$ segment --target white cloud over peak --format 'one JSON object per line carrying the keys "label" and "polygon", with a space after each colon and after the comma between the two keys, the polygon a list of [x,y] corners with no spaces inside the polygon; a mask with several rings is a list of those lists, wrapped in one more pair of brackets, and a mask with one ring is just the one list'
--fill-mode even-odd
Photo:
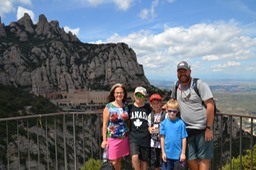
{"label": "white cloud over peak", "polygon": [[35,23],[34,19],[35,15],[34,17],[34,12],[31,10],[24,8],[20,6],[19,6],[17,10],[17,12],[16,16],[17,20],[18,20],[24,16],[24,13],[28,13],[32,21]]}
{"label": "white cloud over peak", "polygon": [[75,35],[78,36],[79,34],[80,28],[77,28],[73,29],[67,26],[64,27],[65,32],[67,32],[68,34],[69,31]]}
{"label": "white cloud over peak", "polygon": [[4,16],[6,14],[11,12],[15,12],[15,5],[21,4],[24,5],[31,5],[31,0],[1,0],[0,3],[0,16]]}
{"label": "white cloud over peak", "polygon": [[[107,42],[125,42],[136,52],[139,63],[143,64],[144,68],[149,75],[162,75],[162,72],[168,72],[170,69],[169,64],[176,64],[181,59],[197,60],[202,62],[205,61],[213,65],[215,61],[222,62],[226,62],[227,63],[222,63],[213,68],[213,71],[222,70],[229,67],[240,66],[240,60],[244,60],[248,58],[251,58],[256,55],[256,50],[251,50],[251,48],[255,48],[256,44],[256,39],[254,38],[241,35],[241,31],[238,25],[222,22],[206,24],[205,23],[193,25],[188,28],[180,27],[166,27],[162,32],[155,34],[149,30],[142,30],[138,32],[135,32],[123,37],[117,34],[114,35],[108,38]],[[208,65],[204,65],[204,67],[209,67]],[[232,61],[227,62],[228,60]]]}
{"label": "white cloud over peak", "polygon": [[0,16],[4,16],[4,14],[11,12],[13,12],[15,9],[13,5],[13,1],[7,0],[1,0],[0,3]]}

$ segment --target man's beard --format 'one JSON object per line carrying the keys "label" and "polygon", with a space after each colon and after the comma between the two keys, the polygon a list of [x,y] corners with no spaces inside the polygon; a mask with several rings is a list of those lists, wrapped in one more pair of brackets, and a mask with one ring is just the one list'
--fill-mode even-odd
{"label": "man's beard", "polygon": [[189,82],[191,77],[189,76],[183,75],[179,77],[179,81],[182,83],[188,83]]}

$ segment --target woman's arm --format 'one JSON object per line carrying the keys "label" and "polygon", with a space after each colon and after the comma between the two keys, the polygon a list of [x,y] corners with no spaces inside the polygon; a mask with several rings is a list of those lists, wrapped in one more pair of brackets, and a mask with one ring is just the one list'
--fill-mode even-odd
{"label": "woman's arm", "polygon": [[102,139],[101,147],[104,148],[108,146],[107,139],[107,130],[109,118],[109,112],[107,107],[105,107],[103,111],[103,122],[102,131],[102,135],[103,141]]}

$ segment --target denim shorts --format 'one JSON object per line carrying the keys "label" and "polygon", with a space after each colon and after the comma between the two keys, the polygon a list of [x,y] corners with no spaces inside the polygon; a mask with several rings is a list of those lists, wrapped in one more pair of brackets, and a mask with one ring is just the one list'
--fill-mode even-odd
{"label": "denim shorts", "polygon": [[213,140],[209,141],[205,141],[205,131],[204,129],[201,133],[194,135],[189,136],[187,139],[187,160],[202,159],[212,159],[213,157]]}
{"label": "denim shorts", "polygon": [[140,160],[143,161],[147,161],[149,160],[150,148],[151,147],[144,147],[137,145],[139,144],[134,143],[130,143],[130,153],[131,157],[133,155],[138,155]]}
{"label": "denim shorts", "polygon": [[174,163],[179,160],[168,159],[167,157],[166,162],[163,161],[162,166],[162,170],[173,170],[174,168]]}

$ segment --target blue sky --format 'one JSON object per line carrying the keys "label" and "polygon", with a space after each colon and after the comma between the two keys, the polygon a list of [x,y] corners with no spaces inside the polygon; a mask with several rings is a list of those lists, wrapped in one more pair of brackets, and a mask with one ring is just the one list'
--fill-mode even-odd
{"label": "blue sky", "polygon": [[49,21],[55,20],[59,21],[59,25],[67,31],[73,32],[83,43],[97,43],[124,42],[135,51],[139,63],[143,65],[146,76],[150,80],[176,80],[176,66],[179,61],[185,60],[190,63],[192,71],[192,76],[204,79],[256,79],[256,0],[0,0],[0,15],[3,23],[7,25],[23,16],[25,12],[29,13],[34,23],[37,23],[40,14],[44,14]]}

